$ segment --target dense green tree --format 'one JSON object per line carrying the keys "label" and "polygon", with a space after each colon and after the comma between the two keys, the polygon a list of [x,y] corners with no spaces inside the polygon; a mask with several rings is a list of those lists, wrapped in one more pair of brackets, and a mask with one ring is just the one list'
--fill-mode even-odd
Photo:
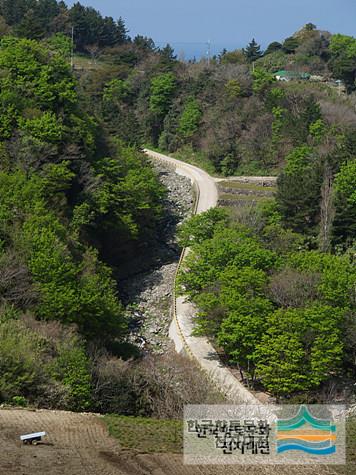
{"label": "dense green tree", "polygon": [[202,116],[202,112],[198,102],[194,98],[190,98],[186,103],[180,118],[179,121],[179,126],[178,130],[183,139],[190,139],[198,130]]}
{"label": "dense green tree", "polygon": [[336,177],[335,186],[335,203],[336,213],[333,225],[333,237],[334,243],[339,244],[344,243],[351,244],[356,235],[356,198],[356,161],[354,160],[344,163]]}
{"label": "dense green tree", "polygon": [[[71,8],[54,0],[0,0],[0,12],[6,20],[0,32],[9,33],[9,27],[26,38],[2,38],[0,45],[0,298],[6,309],[0,318],[11,318],[19,336],[23,366],[11,351],[10,366],[4,365],[8,387],[4,400],[19,395],[26,398],[40,387],[48,402],[50,391],[43,387],[43,374],[54,392],[53,404],[87,411],[91,404],[91,368],[82,341],[65,336],[69,347],[45,338],[38,354],[31,341],[38,330],[55,332],[76,325],[86,340],[99,339],[112,350],[125,332],[126,322],[113,277],[126,278],[127,269],[156,238],[165,194],[147,160],[135,149],[125,147],[124,142],[137,146],[149,140],[174,152],[184,144],[194,160],[201,161],[220,173],[265,174],[282,170],[278,183],[277,205],[264,212],[251,206],[234,212],[238,220],[252,227],[234,226],[220,209],[196,217],[180,228],[181,245],[192,247],[180,277],[181,289],[197,303],[196,332],[207,334],[224,348],[228,357],[251,382],[255,377],[278,397],[311,390],[340,373],[341,359],[350,376],[355,370],[354,272],[355,200],[354,158],[356,153],[353,113],[347,101],[330,98],[329,88],[314,86],[315,97],[309,94],[309,83],[273,84],[271,74],[293,62],[293,68],[342,79],[351,91],[354,80],[354,38],[335,35],[329,49],[329,35],[308,26],[282,44],[272,43],[263,57],[255,40],[243,51],[225,52],[207,69],[203,65],[179,63],[170,45],[158,51],[151,39],[138,36],[131,43],[123,19],[116,21],[78,3]],[[324,222],[326,201],[333,221],[332,241],[336,255],[302,250],[316,247]],[[69,65],[71,24],[80,56],[74,78]],[[26,308],[38,319],[28,324],[37,329],[23,337],[26,318],[17,326],[18,309]],[[39,361],[47,361],[40,370],[27,356],[32,347]],[[92,64],[84,56],[100,50],[100,60]],[[9,267],[17,277],[4,283]],[[40,44],[27,38],[44,38]],[[257,61],[253,72],[247,63]],[[25,385],[16,386],[22,377]]]}
{"label": "dense green tree", "polygon": [[[127,34],[128,34],[128,30],[125,23],[124,19],[121,17],[117,20],[116,25],[116,32],[115,34],[116,44],[122,44],[128,42],[130,39]],[[107,18],[106,16],[106,21],[110,21],[108,22],[111,23],[111,17]]]}
{"label": "dense green tree", "polygon": [[[82,263],[78,266],[67,245],[65,228],[52,213],[46,209],[44,197],[49,182],[48,178],[44,181],[34,177],[30,180],[26,179],[24,174],[19,173],[10,175],[2,174],[0,178],[2,185],[10,185],[11,195],[4,188],[1,197],[1,217],[9,220],[16,203],[23,202],[22,231],[14,245],[19,246],[26,252],[29,270],[40,295],[40,301],[37,310],[39,316],[45,319],[56,319],[64,323],[75,323],[85,335],[91,338],[106,338],[121,334],[125,327],[121,306],[117,299],[112,278],[109,269],[99,262],[96,254],[89,250],[84,254]],[[56,192],[62,192],[63,186]]]}
{"label": "dense green tree", "polygon": [[346,204],[356,205],[356,160],[353,160],[342,165],[340,172],[336,175],[336,192],[342,195],[346,202]]}
{"label": "dense green tree", "polygon": [[52,23],[55,18],[60,14],[60,6],[57,0],[40,0],[36,2],[35,13],[42,27],[42,30],[47,34],[51,34]]}
{"label": "dense green tree", "polygon": [[312,150],[306,146],[302,146],[291,152],[287,157],[287,161],[286,168],[280,176],[278,180],[277,202],[286,225],[299,232],[311,233],[316,235],[318,225],[320,218],[321,185],[322,179],[320,165]]}
{"label": "dense green tree", "polygon": [[30,8],[34,8],[35,4],[34,0],[0,0],[0,13],[5,19],[7,24],[11,25],[15,25],[21,22],[26,12]]}
{"label": "dense green tree", "polygon": [[254,352],[262,337],[266,330],[266,323],[268,315],[273,311],[273,306],[269,300],[259,297],[254,298],[241,296],[235,299],[232,311],[231,309],[223,322],[217,336],[217,341],[223,348],[232,361],[247,371],[248,375],[254,378]]}
{"label": "dense green tree", "polygon": [[75,411],[84,411],[92,408],[92,387],[91,366],[83,344],[75,335],[71,335],[66,341],[57,343],[55,350],[57,354],[55,359],[47,366],[47,372],[54,380],[63,385],[66,391],[66,405]]}
{"label": "dense green tree", "polygon": [[276,257],[274,253],[263,248],[258,241],[249,235],[249,232],[243,229],[223,229],[218,226],[212,238],[206,240],[199,244],[193,246],[194,252],[187,257],[185,267],[186,271],[181,275],[180,280],[189,294],[193,296],[198,294],[201,290],[207,288],[216,282],[220,274],[228,264],[242,267],[247,266],[262,270],[273,267],[276,261]]}
{"label": "dense green tree", "polygon": [[1,373],[0,382],[0,398],[2,402],[13,404],[39,404],[48,407],[82,411],[92,408],[92,387],[91,364],[85,350],[84,343],[72,329],[66,329],[59,324],[50,324],[35,322],[32,317],[22,318],[18,315],[11,315],[2,311],[0,321],[0,335],[1,339],[0,360]]}
{"label": "dense green tree", "polygon": [[112,47],[124,43],[126,40],[126,29],[124,23],[122,19],[119,20],[120,23],[115,23],[112,17],[105,17],[100,22],[100,26],[98,27],[98,31],[96,39],[93,43],[97,44],[100,47]]}
{"label": "dense green tree", "polygon": [[243,52],[248,62],[251,63],[263,56],[260,45],[258,45],[254,38],[247,46],[244,50],[243,48]]}
{"label": "dense green tree", "polygon": [[344,312],[328,306],[317,305],[301,310],[292,309],[286,310],[279,310],[269,316],[267,323],[267,329],[256,349],[255,359],[257,375],[262,378],[266,387],[277,396],[283,396],[294,392],[307,390],[318,386],[339,370],[342,361],[343,347],[340,330],[342,321],[344,317]]}
{"label": "dense green tree", "polygon": [[299,45],[299,42],[297,38],[293,36],[286,39],[283,44],[283,49],[287,54],[291,54],[295,52]]}
{"label": "dense green tree", "polygon": [[121,18],[116,22],[110,17],[103,18],[100,13],[93,8],[83,6],[78,2],[73,5],[69,12],[69,16],[75,31],[75,40],[76,46],[80,51],[84,51],[86,46],[96,44],[102,47],[110,47],[124,43],[127,41],[127,31],[123,19]]}
{"label": "dense green tree", "polygon": [[258,68],[257,68],[253,71],[252,75],[253,79],[253,89],[254,93],[258,94],[265,95],[268,90],[275,80],[273,76],[269,73],[262,69]]}
{"label": "dense green tree", "polygon": [[165,47],[159,50],[160,57],[162,66],[166,66],[166,69],[171,69],[176,62],[177,58],[178,57],[174,54],[174,50],[170,44],[167,44]]}
{"label": "dense green tree", "polygon": [[150,107],[151,112],[155,114],[160,117],[164,116],[168,111],[168,110],[173,98],[173,95],[176,89],[176,81],[175,76],[171,73],[165,73],[160,75],[153,78],[151,82]]}
{"label": "dense green tree", "polygon": [[133,40],[133,44],[141,49],[145,50],[146,51],[151,51],[151,52],[155,51],[156,47],[154,42],[152,38],[147,37],[140,35],[136,35],[134,39]]}
{"label": "dense green tree", "polygon": [[228,224],[228,217],[226,211],[220,208],[213,208],[204,213],[194,216],[183,224],[179,229],[179,240],[182,247],[188,247],[193,244],[200,244],[204,241],[212,238],[218,224],[225,226]]}
{"label": "dense green tree", "polygon": [[63,127],[60,121],[58,121],[54,113],[46,112],[41,116],[37,118],[33,119],[25,119],[21,118],[19,121],[19,128],[24,131],[43,142],[55,143],[60,142],[63,138]]}
{"label": "dense green tree", "polygon": [[265,52],[264,51],[264,55],[267,55],[273,53],[282,49],[282,44],[278,42],[273,42],[269,44]]}
{"label": "dense green tree", "polygon": [[39,362],[41,351],[41,339],[32,335],[30,331],[25,331],[20,322],[11,320],[5,321],[0,321],[0,338],[1,342],[0,349],[0,397],[1,401],[11,401],[12,398],[20,395],[26,398],[33,397],[38,393],[40,386],[44,383],[46,376]]}
{"label": "dense green tree", "polygon": [[[263,261],[267,256],[261,253],[260,244],[254,243],[248,230],[228,228],[225,220],[221,221],[218,211],[215,217],[210,212],[194,218],[183,226],[183,233],[192,250],[186,261],[186,268],[178,279],[200,310],[195,319],[197,334],[209,334],[224,349],[231,362],[237,365],[244,380],[249,382],[260,381],[268,390],[279,398],[313,390],[343,371],[342,365],[349,364],[355,353],[355,346],[351,343],[350,334],[354,335],[354,321],[352,317],[355,307],[354,289],[356,284],[356,274],[351,255],[340,256],[314,251],[301,251],[298,245],[285,254],[283,261],[273,260],[265,268]],[[289,173],[293,173],[301,167],[305,167],[305,155],[291,160]],[[268,225],[280,225],[280,217],[270,209]],[[348,173],[343,172],[346,179],[345,188],[353,193],[354,189]],[[206,229],[201,237],[197,231],[200,222]],[[272,268],[279,269],[270,277]],[[254,258],[250,259],[253,247]]]}
{"label": "dense green tree", "polygon": [[242,89],[240,84],[237,80],[233,79],[230,79],[225,85],[225,90],[228,97],[232,99],[236,99],[238,97],[242,95]]}
{"label": "dense green tree", "polygon": [[51,50],[55,53],[59,53],[65,58],[69,59],[71,54],[71,47],[72,47],[70,38],[62,33],[58,33],[53,35],[46,40],[46,44],[50,50]]}
{"label": "dense green tree", "polygon": [[332,36],[330,42],[330,49],[331,53],[330,66],[335,77],[344,81],[349,90],[355,89],[356,69],[356,39],[350,36],[338,34]]}
{"label": "dense green tree", "polygon": [[[4,38],[0,46],[0,62],[3,73],[1,80],[1,96],[4,112],[1,117],[2,151],[8,150],[10,137],[14,136],[11,152],[12,164],[8,156],[1,164],[8,171],[1,174],[2,192],[0,197],[1,235],[7,236],[9,249],[15,248],[25,257],[25,263],[38,294],[38,300],[34,309],[38,318],[77,325],[83,335],[90,339],[97,338],[104,340],[122,337],[126,325],[121,304],[116,293],[116,286],[108,266],[103,264],[93,246],[101,250],[101,256],[111,263],[125,260],[141,240],[148,241],[154,236],[156,224],[161,215],[161,202],[164,192],[150,166],[140,153],[121,145],[112,143],[104,150],[110,150],[112,158],[102,158],[96,155],[96,124],[80,107],[76,84],[68,64],[53,42],[51,53],[41,44],[26,39]],[[109,81],[104,93],[106,100],[119,103],[127,100],[130,90],[126,81]],[[18,230],[17,237],[8,235],[12,212],[20,204],[23,211],[12,223]]]}
{"label": "dense green tree", "polygon": [[24,14],[22,21],[17,25],[16,30],[17,34],[22,37],[32,39],[39,39],[43,38],[45,34],[43,26],[40,19],[37,15],[37,13],[34,9],[30,9]]}
{"label": "dense green tree", "polygon": [[356,272],[353,263],[347,255],[342,256],[338,256],[326,253],[315,251],[301,252],[290,254],[289,259],[293,267],[297,268],[298,270],[316,273],[320,274],[320,280],[318,288],[322,302],[331,306],[333,305],[342,308],[352,308],[355,304],[353,295],[353,291],[356,281]]}

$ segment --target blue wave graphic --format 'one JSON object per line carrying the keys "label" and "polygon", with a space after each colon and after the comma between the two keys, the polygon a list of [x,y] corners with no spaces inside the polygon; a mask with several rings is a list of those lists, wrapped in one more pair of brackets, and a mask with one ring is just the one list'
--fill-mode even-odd
{"label": "blue wave graphic", "polygon": [[302,441],[299,439],[295,439],[291,438],[279,440],[277,442],[277,446],[280,447],[286,445],[299,445],[304,447],[317,448],[325,448],[330,447],[331,444],[334,445],[330,440],[318,442],[306,441]]}
{"label": "blue wave graphic", "polygon": [[330,420],[325,420],[314,417],[309,411],[305,405],[302,405],[299,410],[298,414],[292,418],[283,420],[283,419],[278,420],[277,425],[278,430],[285,431],[292,431],[297,429],[301,427],[307,423],[309,423],[313,428],[330,432],[336,432],[336,426],[331,424]]}
{"label": "blue wave graphic", "polygon": [[309,454],[320,455],[328,455],[336,453],[336,447],[334,446],[322,449],[314,449],[307,447],[305,447],[299,444],[288,444],[277,448],[277,453],[281,453],[292,450],[296,450],[305,452]]}

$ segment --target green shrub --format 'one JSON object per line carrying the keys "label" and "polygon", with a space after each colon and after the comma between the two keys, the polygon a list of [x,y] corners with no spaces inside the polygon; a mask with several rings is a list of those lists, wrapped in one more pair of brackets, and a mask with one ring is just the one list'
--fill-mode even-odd
{"label": "green shrub", "polygon": [[90,409],[92,404],[92,391],[90,365],[89,359],[81,342],[74,336],[67,341],[62,342],[57,345],[57,356],[48,366],[49,373],[55,381],[59,382],[65,387],[67,394],[67,409],[78,411],[82,411]]}
{"label": "green shrub", "polygon": [[41,386],[45,380],[45,372],[41,361],[43,342],[40,337],[24,327],[20,321],[16,320],[5,320],[0,323],[0,397],[1,401],[11,401],[14,397],[35,398],[38,393]]}

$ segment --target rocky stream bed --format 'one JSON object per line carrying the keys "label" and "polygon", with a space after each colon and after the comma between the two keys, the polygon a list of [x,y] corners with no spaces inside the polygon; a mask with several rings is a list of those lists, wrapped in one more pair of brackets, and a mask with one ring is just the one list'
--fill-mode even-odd
{"label": "rocky stream bed", "polygon": [[159,176],[160,181],[164,184],[168,191],[165,203],[165,212],[162,224],[162,232],[160,238],[155,242],[154,249],[156,261],[153,269],[148,272],[143,272],[135,275],[121,284],[125,296],[124,302],[127,306],[127,310],[130,323],[130,334],[129,341],[140,348],[140,350],[162,355],[172,344],[168,337],[169,329],[172,318],[172,294],[174,279],[180,255],[180,251],[176,238],[177,229],[181,223],[191,215],[194,198],[192,187],[190,180],[175,173],[173,169],[161,163],[153,163]]}

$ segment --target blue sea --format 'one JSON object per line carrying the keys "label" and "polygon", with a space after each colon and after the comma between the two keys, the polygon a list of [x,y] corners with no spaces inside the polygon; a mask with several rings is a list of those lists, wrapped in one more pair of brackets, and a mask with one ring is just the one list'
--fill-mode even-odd
{"label": "blue sea", "polygon": [[[198,61],[203,58],[207,58],[209,53],[209,45],[208,41],[199,43],[197,42],[183,42],[179,43],[175,42],[169,43],[172,48],[174,48],[175,52],[179,59],[184,60],[193,60],[194,58]],[[229,51],[232,51],[236,49],[242,48],[242,45],[237,43],[216,43],[210,42],[210,57],[217,56],[225,49]],[[163,48],[166,44],[158,42],[157,41],[156,46]]]}

